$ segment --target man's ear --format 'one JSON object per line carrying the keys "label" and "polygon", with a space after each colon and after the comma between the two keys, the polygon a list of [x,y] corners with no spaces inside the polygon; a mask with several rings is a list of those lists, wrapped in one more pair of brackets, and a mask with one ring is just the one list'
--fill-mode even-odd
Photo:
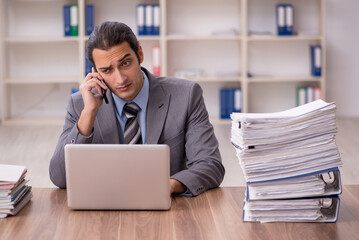
{"label": "man's ear", "polygon": [[139,60],[141,65],[143,63],[144,57],[143,51],[141,45],[139,45],[138,50]]}

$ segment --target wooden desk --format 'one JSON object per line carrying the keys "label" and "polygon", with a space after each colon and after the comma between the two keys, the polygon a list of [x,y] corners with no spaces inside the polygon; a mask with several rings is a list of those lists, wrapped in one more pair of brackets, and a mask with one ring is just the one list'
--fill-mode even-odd
{"label": "wooden desk", "polygon": [[66,191],[58,189],[33,189],[33,200],[16,216],[0,219],[0,239],[125,239],[214,239],[218,240],[225,239],[332,239],[359,239],[359,185],[353,186],[344,186],[342,195],[338,223],[246,223],[242,221],[242,212],[245,187],[220,188],[209,191],[195,198],[178,197],[173,199],[171,211],[72,211],[67,208]]}

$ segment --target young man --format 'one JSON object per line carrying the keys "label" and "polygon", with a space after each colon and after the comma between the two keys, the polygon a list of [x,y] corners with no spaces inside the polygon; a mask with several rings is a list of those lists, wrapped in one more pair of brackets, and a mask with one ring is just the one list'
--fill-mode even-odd
{"label": "young man", "polygon": [[[89,39],[87,47],[89,60],[95,66],[92,72],[87,75],[80,87],[80,92],[70,96],[63,131],[60,137],[49,167],[50,177],[53,183],[60,188],[66,188],[64,149],[65,144],[82,144],[86,143],[107,144],[139,143],[152,144],[167,144],[170,148],[170,179],[171,193],[186,193],[195,196],[211,188],[218,187],[224,178],[224,170],[218,148],[218,143],[208,118],[208,114],[202,96],[202,91],[199,85],[189,81],[172,78],[155,76],[141,66],[144,57],[142,49],[132,31],[127,25],[117,22],[104,22],[95,28]],[[108,104],[102,103],[105,96],[108,100]],[[102,89],[107,90],[104,96]],[[126,125],[128,119],[130,127]]]}

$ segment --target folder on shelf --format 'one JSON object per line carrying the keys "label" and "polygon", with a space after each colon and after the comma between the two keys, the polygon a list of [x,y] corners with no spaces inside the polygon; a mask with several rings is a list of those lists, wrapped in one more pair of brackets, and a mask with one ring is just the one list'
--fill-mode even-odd
{"label": "folder on shelf", "polygon": [[92,72],[92,71],[93,63],[92,65],[88,59],[87,54],[87,47],[85,47],[85,76],[87,76],[87,74]]}
{"label": "folder on shelf", "polygon": [[282,199],[312,197],[337,195],[342,193],[342,189],[341,178],[339,169],[337,167],[328,169],[311,173],[298,176],[267,181],[247,183],[246,200]]}
{"label": "folder on shelf", "polygon": [[240,88],[235,88],[234,90],[233,88],[234,94],[234,105],[233,112],[241,112],[242,108],[242,104],[241,101],[242,97],[241,90]]}
{"label": "folder on shelf", "polygon": [[220,118],[225,119],[226,119],[230,118],[230,114],[234,112],[241,112],[241,107],[242,109],[241,102],[241,89],[239,88],[224,88],[220,90]]}
{"label": "folder on shelf", "polygon": [[70,23],[71,19],[70,14],[71,16],[70,11],[70,5],[64,5],[63,8],[63,12],[64,28],[64,36],[71,36],[71,32]]}
{"label": "folder on shelf", "polygon": [[146,34],[145,29],[145,5],[143,4],[139,4],[136,6],[137,22],[138,35],[144,35]]}
{"label": "folder on shelf", "polygon": [[94,26],[94,5],[90,4],[86,5],[85,15],[86,19],[85,18],[86,30],[86,35],[90,35],[92,33]]}
{"label": "folder on shelf", "polygon": [[285,34],[288,35],[293,35],[294,25],[294,9],[292,4],[286,4],[285,7]]}
{"label": "folder on shelf", "polygon": [[145,7],[145,31],[146,35],[153,35],[153,5],[149,4],[146,4]]}
{"label": "folder on shelf", "polygon": [[153,29],[152,31],[153,35],[159,35],[160,33],[160,5],[158,4],[154,4],[153,7]]}
{"label": "folder on shelf", "polygon": [[311,58],[311,70],[312,76],[321,76],[322,66],[322,50],[320,45],[312,45],[310,46]]}
{"label": "folder on shelf", "polygon": [[310,102],[314,101],[314,91],[313,87],[309,86],[307,87],[306,88],[306,103],[310,103]]}
{"label": "folder on shelf", "polygon": [[243,221],[254,222],[336,222],[338,218],[340,199],[337,195],[332,197],[305,198],[297,199],[267,200],[257,201],[244,201],[243,212]]}
{"label": "folder on shelf", "polygon": [[277,7],[276,12],[277,34],[280,35],[286,35],[285,32],[286,32],[285,19],[285,4],[278,4]]}
{"label": "folder on shelf", "polygon": [[314,87],[314,95],[313,93],[314,97],[314,100],[318,100],[321,99],[321,88],[319,87]]}
{"label": "folder on shelf", "polygon": [[223,119],[229,118],[227,104],[227,93],[228,89],[226,89],[222,88],[221,90],[220,88],[220,118]]}
{"label": "folder on shelf", "polygon": [[72,5],[70,5],[70,26],[71,36],[78,36],[79,21],[78,10],[78,5],[74,4]]}
{"label": "folder on shelf", "polygon": [[277,4],[276,11],[277,34],[280,35],[293,35],[294,27],[294,8],[292,4]]}
{"label": "folder on shelf", "polygon": [[304,87],[298,87],[297,90],[297,106],[300,106],[305,104],[306,102],[306,88]]}
{"label": "folder on shelf", "polygon": [[154,75],[160,76],[160,57],[161,59],[160,52],[160,47],[157,45],[152,47],[152,70]]}

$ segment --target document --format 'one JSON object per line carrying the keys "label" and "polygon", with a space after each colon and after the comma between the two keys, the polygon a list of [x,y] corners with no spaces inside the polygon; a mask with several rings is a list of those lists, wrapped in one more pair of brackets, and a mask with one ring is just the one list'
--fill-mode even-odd
{"label": "document", "polygon": [[247,184],[246,197],[244,201],[243,217],[244,221],[277,222],[332,222],[337,220],[339,205],[339,195],[342,191],[339,167],[343,165],[335,139],[337,131],[336,122],[336,103],[327,103],[322,100],[318,100],[285,111],[272,113],[232,113],[231,140],[234,147]]}

